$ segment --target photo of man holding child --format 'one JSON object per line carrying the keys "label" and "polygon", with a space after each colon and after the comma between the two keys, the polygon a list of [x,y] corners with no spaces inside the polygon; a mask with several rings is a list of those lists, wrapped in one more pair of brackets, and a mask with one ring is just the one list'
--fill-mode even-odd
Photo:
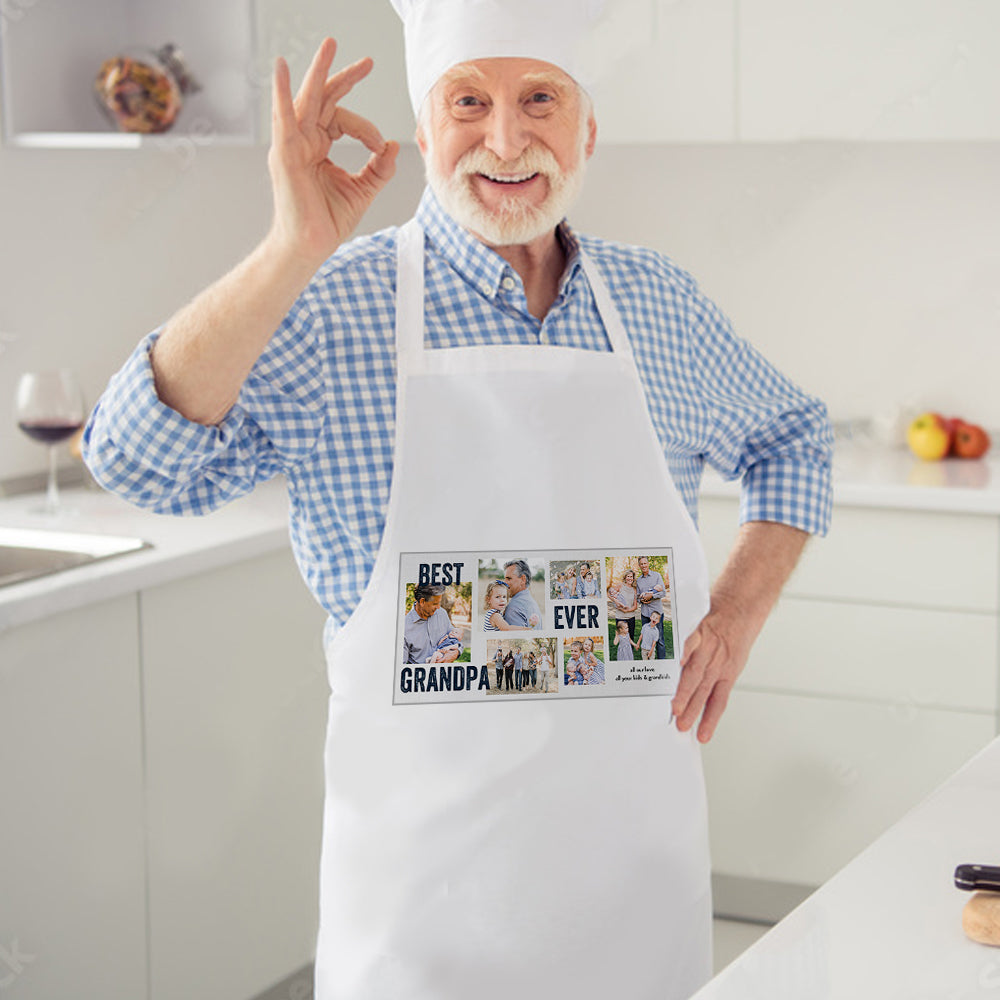
{"label": "photo of man holding child", "polygon": [[512,556],[480,560],[479,569],[479,591],[482,605],[480,622],[482,630],[488,633],[499,632],[533,631],[543,628],[544,582],[544,561]]}
{"label": "photo of man holding child", "polygon": [[409,664],[468,662],[470,658],[472,583],[468,582],[448,585],[407,583],[406,588],[405,611],[402,650],[402,663]]}
{"label": "photo of man holding child", "polygon": [[608,627],[608,639],[616,660],[649,659],[661,660],[674,658],[671,613],[672,609],[669,585],[669,555],[618,556],[606,559]]}

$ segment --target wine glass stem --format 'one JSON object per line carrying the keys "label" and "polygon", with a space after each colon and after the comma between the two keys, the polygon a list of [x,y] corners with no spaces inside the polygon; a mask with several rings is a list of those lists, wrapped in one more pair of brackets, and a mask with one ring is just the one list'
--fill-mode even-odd
{"label": "wine glass stem", "polygon": [[53,445],[49,445],[49,462],[48,479],[46,499],[46,507],[49,512],[53,513],[57,512],[59,505],[57,466],[57,448]]}

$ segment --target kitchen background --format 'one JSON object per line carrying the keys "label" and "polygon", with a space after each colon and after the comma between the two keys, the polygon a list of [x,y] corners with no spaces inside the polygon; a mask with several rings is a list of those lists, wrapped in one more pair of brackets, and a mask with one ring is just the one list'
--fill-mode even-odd
{"label": "kitchen background", "polygon": [[[771,0],[644,0],[622,4],[629,19],[608,28],[609,82],[598,109],[599,143],[574,223],[586,232],[661,249],[694,274],[744,335],[802,384],[826,399],[836,420],[865,420],[903,409],[934,408],[1000,428],[1000,396],[994,388],[1000,357],[1000,64],[1000,5],[982,0],[821,4]],[[92,402],[137,340],[248,251],[266,228],[270,214],[265,123],[259,143],[234,144],[214,128],[160,138],[137,150],[0,147],[0,400],[11,400],[17,373],[58,362],[77,371]],[[369,231],[408,218],[423,186],[403,84],[400,32],[389,4],[261,0],[256,7],[257,54],[246,57],[246,94],[268,121],[268,63],[275,52],[288,54],[296,80],[325,32],[341,37],[344,59],[372,51],[379,64],[351,106],[375,119],[385,134],[405,140],[398,175],[362,224]],[[7,0],[2,7],[7,46],[47,58],[39,27],[60,5],[53,0]],[[44,452],[5,418],[0,421],[0,481],[44,469]],[[179,39],[184,49],[197,50],[197,39]],[[336,155],[360,161],[355,148]]]}
{"label": "kitchen background", "polygon": [[[599,40],[607,77],[598,101],[599,144],[574,222],[582,231],[659,248],[695,274],[746,337],[804,386],[824,397],[843,429],[929,407],[1000,429],[1000,243],[1000,2],[977,0],[622,0]],[[15,939],[38,958],[12,989],[12,998],[67,995],[64,982],[102,996],[190,997],[192,981],[213,996],[246,999],[291,973],[297,984],[312,953],[326,680],[318,648],[321,614],[301,586],[287,550],[280,487],[199,522],[141,516],[90,493],[91,510],[114,511],[115,529],[154,541],[151,552],[0,593],[0,758],[19,762],[3,792],[7,821],[0,826],[0,947]],[[387,0],[86,0],[0,0],[0,482],[41,478],[45,451],[16,431],[10,406],[18,373],[59,363],[77,371],[91,402],[139,339],[252,248],[270,221],[266,156],[270,61],[286,54],[296,81],[325,33],[341,39],[341,63],[373,53],[377,68],[348,104],[405,144],[396,178],[362,223],[366,231],[409,217],[424,185],[405,92],[400,29]],[[913,469],[942,469],[881,451],[841,480],[831,538],[810,548],[766,630],[706,757],[719,913],[770,922],[840,868],[997,733],[1000,606],[998,461],[959,463],[977,489],[924,490],[905,483]],[[88,84],[101,60],[133,41],[155,44],[177,40],[204,84],[173,132],[125,150],[96,109]],[[722,564],[735,525],[735,495],[708,483],[700,518],[713,572]],[[900,487],[869,473],[882,465],[902,470]],[[334,156],[359,165],[362,151],[347,143]],[[4,499],[6,518],[27,500]],[[287,984],[268,997],[304,995]]]}

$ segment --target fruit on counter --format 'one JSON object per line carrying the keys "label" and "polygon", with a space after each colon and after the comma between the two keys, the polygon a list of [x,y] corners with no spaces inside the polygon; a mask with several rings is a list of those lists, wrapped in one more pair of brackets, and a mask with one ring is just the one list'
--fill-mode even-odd
{"label": "fruit on counter", "polygon": [[948,454],[951,444],[951,438],[944,420],[940,415],[932,412],[925,412],[916,417],[910,424],[907,433],[907,442],[912,452],[919,458],[930,461],[941,459]]}
{"label": "fruit on counter", "polygon": [[952,453],[961,458],[978,458],[986,453],[990,445],[990,438],[986,431],[980,426],[958,420],[952,438]]}
{"label": "fruit on counter", "polygon": [[907,442],[914,455],[928,461],[935,461],[948,456],[970,459],[980,458],[988,451],[991,442],[988,434],[981,426],[969,423],[959,418],[946,417],[939,413],[930,411],[918,415],[910,424],[907,433]]}

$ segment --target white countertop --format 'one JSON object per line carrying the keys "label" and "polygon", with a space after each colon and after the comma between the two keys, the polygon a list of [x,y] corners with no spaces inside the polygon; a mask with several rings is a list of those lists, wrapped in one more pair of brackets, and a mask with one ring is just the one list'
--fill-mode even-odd
{"label": "white countertop", "polygon": [[[976,514],[1000,514],[1000,454],[990,454],[978,460],[948,459],[932,462],[918,460],[905,448],[888,448],[883,446],[837,442],[834,461],[834,502],[845,505]],[[706,468],[702,490],[705,496],[739,496],[739,482],[724,482],[713,470]]]}
{"label": "white countertop", "polygon": [[0,630],[214,568],[288,547],[286,483],[280,478],[257,489],[251,496],[239,499],[221,510],[202,517],[175,517],[158,515],[137,509],[114,496],[92,489],[64,490],[61,495],[72,514],[51,516],[32,512],[42,498],[37,493],[0,500],[0,526],[139,537],[152,544],[152,548],[99,561],[73,569],[0,588]]}
{"label": "white countertop", "polygon": [[961,925],[962,910],[970,895],[953,887],[953,871],[958,864],[1000,864],[1000,741],[999,737],[699,991],[691,1000],[957,1000],[1000,997],[1000,949],[978,944],[965,937]]}
{"label": "white countertop", "polygon": [[[40,501],[39,494],[0,499],[0,527],[33,527],[67,531],[137,536],[151,543],[154,548],[0,588],[0,630],[57,613],[276,550],[288,544],[285,480],[279,478],[213,514],[196,518],[176,518],[143,512],[101,491],[80,489],[65,491],[66,505],[77,509],[76,517],[54,519],[30,512]],[[836,504],[960,513],[1000,515],[1000,455],[972,461],[954,459],[931,463],[918,461],[907,450],[855,445],[837,446],[834,475],[834,495]],[[739,483],[726,483],[710,470],[706,470],[702,492],[705,496],[738,496]]]}

